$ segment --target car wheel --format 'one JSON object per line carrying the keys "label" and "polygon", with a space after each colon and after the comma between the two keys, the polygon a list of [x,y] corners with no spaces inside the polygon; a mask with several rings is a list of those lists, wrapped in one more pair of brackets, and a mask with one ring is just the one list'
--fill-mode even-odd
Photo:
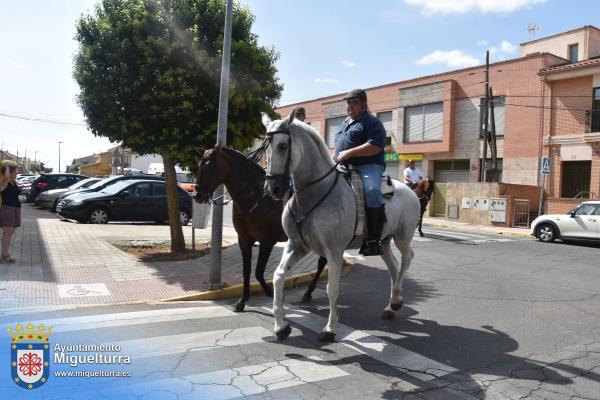
{"label": "car wheel", "polygon": [[182,226],[187,226],[190,220],[190,213],[186,210],[181,210],[180,213],[180,221]]}
{"label": "car wheel", "polygon": [[58,199],[54,201],[52,208],[51,207],[52,212],[56,212],[56,208],[58,203]]}
{"label": "car wheel", "polygon": [[556,230],[552,225],[545,223],[543,223],[537,228],[536,235],[538,239],[542,242],[546,242],[547,243],[552,242],[557,238],[557,234]]}
{"label": "car wheel", "polygon": [[96,208],[91,211],[89,219],[90,223],[95,224],[105,224],[108,222],[109,216],[108,218],[108,213],[105,209],[101,208]]}

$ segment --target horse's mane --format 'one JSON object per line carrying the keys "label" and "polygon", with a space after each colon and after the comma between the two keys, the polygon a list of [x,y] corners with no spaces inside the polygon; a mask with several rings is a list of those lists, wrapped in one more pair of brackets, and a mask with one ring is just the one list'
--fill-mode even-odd
{"label": "horse's mane", "polygon": [[261,175],[265,176],[265,170],[259,165],[253,161],[249,159],[242,153],[236,150],[230,148],[222,147],[221,150],[232,157],[236,162],[241,163],[253,169],[253,171]]}
{"label": "horse's mane", "polygon": [[326,145],[323,139],[315,129],[309,125],[305,127],[300,124],[297,124],[298,127],[303,129],[303,130],[313,141],[322,157],[326,159],[333,165],[332,158]]}

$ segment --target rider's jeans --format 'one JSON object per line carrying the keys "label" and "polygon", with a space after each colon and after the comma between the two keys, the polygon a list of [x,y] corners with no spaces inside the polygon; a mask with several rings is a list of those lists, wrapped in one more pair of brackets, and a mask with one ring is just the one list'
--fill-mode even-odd
{"label": "rider's jeans", "polygon": [[384,204],[384,199],[381,193],[381,178],[384,170],[383,166],[376,164],[364,164],[360,165],[354,165],[360,174],[364,189],[366,205],[367,208],[377,208]]}

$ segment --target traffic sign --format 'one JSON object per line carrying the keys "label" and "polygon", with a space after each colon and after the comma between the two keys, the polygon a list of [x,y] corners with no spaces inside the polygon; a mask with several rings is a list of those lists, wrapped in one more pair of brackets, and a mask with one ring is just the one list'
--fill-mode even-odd
{"label": "traffic sign", "polygon": [[541,166],[541,174],[545,175],[549,175],[550,173],[550,164],[551,162],[549,157],[542,157]]}

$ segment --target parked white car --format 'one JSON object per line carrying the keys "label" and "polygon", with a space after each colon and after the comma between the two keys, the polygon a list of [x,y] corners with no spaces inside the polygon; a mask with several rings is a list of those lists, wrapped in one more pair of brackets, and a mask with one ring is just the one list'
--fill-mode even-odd
{"label": "parked white car", "polygon": [[557,239],[566,240],[600,240],[600,201],[586,201],[576,207],[566,214],[553,214],[540,216],[533,221],[531,225],[531,234],[543,242],[552,242]]}

